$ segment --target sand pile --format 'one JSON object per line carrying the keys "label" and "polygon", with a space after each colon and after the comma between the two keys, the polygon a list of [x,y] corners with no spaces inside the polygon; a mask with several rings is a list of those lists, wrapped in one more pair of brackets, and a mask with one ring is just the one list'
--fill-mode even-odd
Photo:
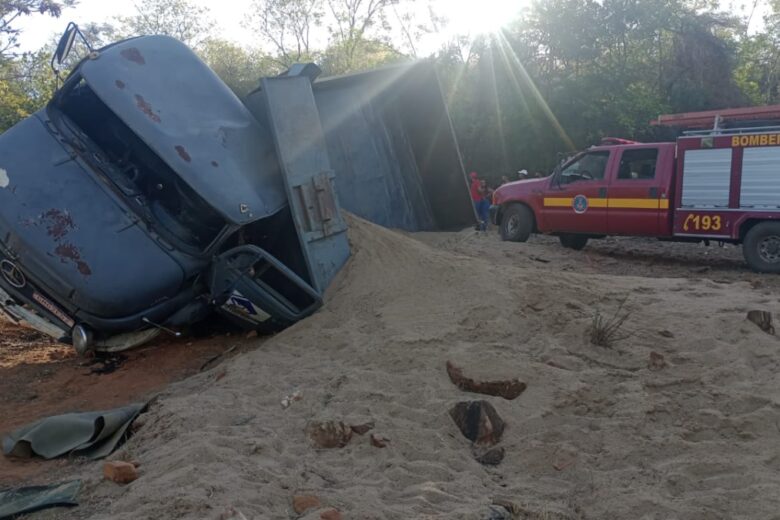
{"label": "sand pile", "polygon": [[[216,519],[232,506],[250,519],[293,518],[292,499],[295,494],[317,495],[324,506],[340,509],[345,519],[489,518],[489,505],[499,498],[517,504],[518,518],[570,519],[639,518],[770,518],[780,507],[778,369],[780,342],[743,319],[749,308],[777,309],[778,299],[757,302],[750,285],[633,277],[610,277],[557,272],[548,266],[520,268],[438,250],[416,240],[355,219],[351,221],[352,259],[331,288],[325,308],[251,352],[168,389],[142,418],[144,425],[119,454],[141,461],[141,478],[124,488],[100,479],[100,466],[84,465],[87,492],[74,517],[115,519],[164,518]],[[449,381],[444,364],[450,359],[471,375],[522,379],[529,388],[514,401],[487,397],[508,424],[503,441],[507,456],[497,468],[475,462],[469,446],[447,413],[457,401],[485,398],[460,391]],[[391,440],[386,448],[373,448],[367,436],[356,436],[343,449],[315,450],[303,431],[311,421],[330,419],[350,423],[375,422],[375,432]],[[609,315],[625,297],[632,337],[608,349],[590,344],[587,331],[597,308]],[[297,390],[303,398],[284,409],[280,402]],[[319,519],[320,513],[312,510],[302,518]],[[42,513],[40,518],[53,518],[62,511]]]}

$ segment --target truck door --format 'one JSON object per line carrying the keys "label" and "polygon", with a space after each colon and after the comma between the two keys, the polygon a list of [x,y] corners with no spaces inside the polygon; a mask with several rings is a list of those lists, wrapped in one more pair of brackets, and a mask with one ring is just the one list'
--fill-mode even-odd
{"label": "truck door", "polygon": [[628,148],[616,151],[616,158],[617,167],[612,170],[609,177],[607,221],[608,233],[619,235],[649,235],[654,236],[662,234],[661,226],[669,207],[668,178],[670,172],[661,165],[671,164],[666,155],[673,155],[673,151],[670,147],[644,146],[636,148]]}
{"label": "truck door", "polygon": [[591,151],[580,155],[570,162],[556,175],[552,178],[550,184],[543,197],[543,211],[544,231],[553,232],[567,232],[597,234],[604,234],[607,230],[607,183],[606,173],[610,157],[610,151]]}

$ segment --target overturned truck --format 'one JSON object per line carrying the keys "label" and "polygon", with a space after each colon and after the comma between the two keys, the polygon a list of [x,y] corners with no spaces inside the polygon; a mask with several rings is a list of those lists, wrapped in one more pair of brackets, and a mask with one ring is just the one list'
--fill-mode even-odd
{"label": "overturned truck", "polygon": [[[0,308],[13,320],[35,328],[84,352],[91,349],[120,350],[146,342],[164,330],[174,334],[217,311],[246,328],[280,329],[314,312],[321,304],[325,288],[350,256],[342,207],[374,222],[411,231],[463,227],[475,222],[460,155],[433,66],[422,63],[316,82],[319,71],[314,65],[298,65],[279,77],[265,78],[244,103],[184,44],[164,36],[148,36],[122,41],[92,52],[75,66],[46,107],[0,135]],[[63,61],[79,30],[70,25],[53,59]]]}

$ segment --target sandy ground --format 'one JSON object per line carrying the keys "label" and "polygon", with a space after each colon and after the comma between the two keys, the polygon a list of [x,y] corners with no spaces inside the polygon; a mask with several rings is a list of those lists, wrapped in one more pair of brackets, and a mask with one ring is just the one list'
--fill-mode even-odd
{"label": "sandy ground", "polygon": [[[350,519],[486,519],[495,499],[516,503],[517,519],[731,519],[780,518],[780,384],[780,342],[745,319],[748,309],[780,310],[776,278],[747,273],[736,250],[625,240],[594,242],[581,252],[562,249],[549,238],[535,238],[527,244],[503,244],[492,235],[464,233],[403,235],[354,220],[350,229],[354,256],[329,291],[326,307],[313,316],[242,355],[167,388],[141,418],[143,425],[116,456],[140,460],[141,478],[125,487],[101,480],[99,463],[73,463],[50,472],[48,480],[85,479],[79,508],[38,513],[30,518],[161,519],[219,519],[231,506],[250,519],[297,518],[290,505],[294,494],[312,494]],[[447,412],[458,401],[484,398],[460,391],[449,381],[444,364],[450,359],[472,376],[522,379],[529,388],[514,401],[487,397],[508,424],[503,441],[507,456],[497,468],[479,465]],[[331,419],[354,423],[374,420],[376,432],[390,439],[388,448],[374,448],[366,436],[357,436],[343,449],[318,450],[311,446],[303,430],[311,421]],[[610,317],[623,300],[630,315],[623,328],[632,335],[609,348],[591,345],[588,332],[596,311]],[[279,402],[296,390],[304,397],[285,409]],[[310,511],[301,518],[320,519],[319,511]]]}

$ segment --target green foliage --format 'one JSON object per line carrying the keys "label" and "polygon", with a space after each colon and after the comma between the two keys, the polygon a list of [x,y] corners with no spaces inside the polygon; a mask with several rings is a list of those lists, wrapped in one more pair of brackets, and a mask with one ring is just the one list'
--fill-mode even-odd
{"label": "green foliage", "polygon": [[259,78],[281,72],[277,63],[271,58],[261,52],[248,50],[225,40],[213,38],[204,42],[199,52],[200,56],[219,77],[240,97],[244,97],[259,84]]}
{"label": "green foliage", "polygon": [[50,98],[54,90],[54,79],[49,68],[49,53],[44,51],[24,55],[13,61],[0,62],[0,132],[12,126],[17,122],[43,107]]}
{"label": "green foliage", "polygon": [[395,59],[400,53],[394,49],[387,39],[388,34],[391,29],[387,16],[387,10],[399,0],[326,0],[331,23],[328,27],[331,40],[325,59],[327,72],[334,74],[340,74],[386,63]]}
{"label": "green foliage", "polygon": [[209,9],[197,5],[190,0],[141,0],[135,3],[137,12],[134,16],[117,18],[119,26],[118,33],[123,37],[154,34],[171,36],[196,49],[209,38],[214,25]]}
{"label": "green foliage", "polygon": [[356,42],[350,42],[346,44],[335,43],[328,47],[321,56],[320,64],[325,75],[340,75],[360,71],[368,70],[382,66],[407,60],[406,56],[401,53],[392,46],[382,41],[363,39]]}
{"label": "green foliage", "polygon": [[755,65],[746,58],[757,54],[742,49],[751,42],[773,57],[777,46],[744,38],[739,21],[718,11],[716,2],[694,2],[683,0],[548,0],[535,2],[525,15],[500,34],[476,41],[451,46],[440,53],[439,60],[451,105],[451,112],[468,167],[496,180],[521,169],[550,171],[560,154],[594,144],[607,135],[653,141],[663,136],[648,121],[663,113],[745,105],[757,101],[766,79],[757,77],[759,71],[766,71],[767,56]]}
{"label": "green foliage", "polygon": [[[495,179],[522,169],[549,171],[562,155],[595,143],[605,136],[617,136],[647,141],[674,137],[647,124],[659,114],[755,104],[780,103],[780,0],[769,0],[770,11],[760,34],[746,34],[747,21],[723,12],[725,0],[537,0],[501,33],[474,39],[457,38],[445,45],[436,58],[467,168]],[[240,97],[255,87],[259,76],[277,74],[295,62],[317,61],[327,74],[342,74],[402,61],[417,55],[420,36],[440,28],[441,19],[423,7],[430,0],[254,0],[245,22],[270,54],[243,47],[215,35],[209,11],[192,0],[137,0],[137,15],[81,27],[96,48],[126,36],[142,34],[167,34],[188,43]],[[54,82],[47,65],[53,43],[36,54],[13,55],[18,17],[38,13],[56,16],[75,0],[0,0],[0,130],[41,107],[51,95]]]}
{"label": "green foliage", "polygon": [[63,8],[73,5],[76,0],[0,0],[0,60],[10,57],[8,55],[17,47],[18,43],[19,30],[15,23],[22,17],[37,14],[44,14],[56,17],[59,17]]}
{"label": "green foliage", "polygon": [[312,48],[311,41],[311,32],[321,25],[324,14],[323,0],[253,0],[251,12],[244,26],[254,30],[263,39],[264,43],[270,44],[274,49],[277,56],[276,60],[282,67],[286,68],[295,63],[310,61],[315,61],[315,53]]}

